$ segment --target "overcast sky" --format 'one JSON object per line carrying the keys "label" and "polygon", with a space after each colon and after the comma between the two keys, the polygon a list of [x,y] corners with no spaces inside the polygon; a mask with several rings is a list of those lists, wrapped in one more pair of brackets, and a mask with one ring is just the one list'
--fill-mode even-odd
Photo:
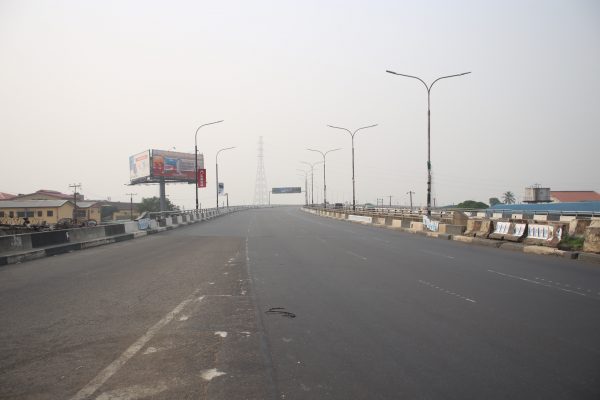
{"label": "overcast sky", "polygon": [[[299,1],[0,1],[0,192],[29,193],[42,188],[69,192],[69,183],[82,183],[86,198],[126,200],[125,192],[138,192],[138,198],[158,195],[158,186],[128,187],[130,155],[152,148],[192,152],[197,125],[221,119],[226,121],[199,131],[199,151],[205,154],[209,188],[199,190],[203,206],[215,206],[214,156],[219,147],[238,146],[219,155],[219,173],[233,204],[253,202],[259,135],[264,137],[264,162],[269,187],[305,185],[300,161],[318,162],[320,156],[304,149],[344,148],[327,156],[328,201],[352,201],[350,135],[325,127],[328,123],[353,129],[375,123],[380,125],[356,135],[356,183],[359,203],[391,195],[393,204],[408,204],[408,190],[415,191],[414,204],[426,203],[427,95],[421,82],[384,73],[386,69],[418,76],[429,82],[442,75],[472,71],[471,75],[439,81],[431,95],[433,190],[438,206],[470,199],[486,202],[510,189],[520,201],[525,187],[537,183],[555,190],[600,190],[600,2],[596,1]],[[167,194],[176,205],[194,207],[194,185],[168,185]],[[277,195],[272,202],[301,203],[304,195]],[[315,189],[322,190],[322,167],[315,171]]]}

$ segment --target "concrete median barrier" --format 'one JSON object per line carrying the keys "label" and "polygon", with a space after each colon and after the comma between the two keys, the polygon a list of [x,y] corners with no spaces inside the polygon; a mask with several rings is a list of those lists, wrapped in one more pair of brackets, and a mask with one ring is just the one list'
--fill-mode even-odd
{"label": "concrete median barrier", "polygon": [[463,225],[458,225],[452,224],[440,223],[439,226],[439,233],[451,235],[462,235],[465,231],[467,226]]}
{"label": "concrete median barrier", "polygon": [[600,253],[600,220],[592,220],[589,226],[585,229],[583,250],[587,252]]}
{"label": "concrete median barrier", "polygon": [[348,220],[351,221],[355,222],[366,223],[371,224],[373,221],[373,217],[368,216],[356,215],[351,214],[349,215],[348,216]]}
{"label": "concrete median barrier", "polygon": [[550,247],[557,247],[564,236],[568,229],[566,224],[556,223],[540,224],[534,223],[532,224],[528,224],[527,232],[527,236],[524,240],[524,243],[528,245],[540,245]]}
{"label": "concrete median barrier", "polygon": [[489,239],[503,240],[505,236],[509,233],[511,227],[511,223],[508,221],[497,221],[493,223],[494,227],[493,232],[488,235]]}

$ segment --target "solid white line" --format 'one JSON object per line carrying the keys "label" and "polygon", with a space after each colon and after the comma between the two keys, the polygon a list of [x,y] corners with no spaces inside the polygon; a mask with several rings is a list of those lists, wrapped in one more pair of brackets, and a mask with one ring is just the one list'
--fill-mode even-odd
{"label": "solid white line", "polygon": [[162,328],[174,319],[174,317],[178,314],[191,302],[195,300],[202,300],[203,296],[196,299],[199,289],[197,289],[187,298],[178,305],[153,326],[114,361],[103,370],[75,395],[70,400],[82,400],[87,398],[92,395],[131,358]]}

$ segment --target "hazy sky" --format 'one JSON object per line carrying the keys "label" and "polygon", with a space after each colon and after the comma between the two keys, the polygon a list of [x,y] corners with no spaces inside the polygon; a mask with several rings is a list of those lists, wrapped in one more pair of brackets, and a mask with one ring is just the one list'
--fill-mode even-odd
{"label": "hazy sky", "polygon": [[[69,192],[68,184],[81,181],[86,198],[124,200],[128,191],[139,193],[138,198],[158,195],[158,186],[128,187],[128,156],[151,148],[193,152],[195,127],[222,118],[226,122],[200,130],[199,149],[205,155],[209,187],[199,191],[203,206],[215,206],[214,154],[221,147],[238,146],[219,156],[219,174],[234,204],[253,201],[258,137],[263,136],[268,187],[304,185],[301,160],[315,162],[321,157],[304,149],[344,148],[327,156],[328,201],[351,201],[351,144],[349,135],[325,126],[331,124],[354,129],[365,125],[380,124],[356,136],[356,177],[358,201],[374,201],[391,194],[393,203],[407,204],[409,190],[415,191],[415,205],[426,202],[427,94],[420,82],[384,73],[386,69],[419,76],[429,82],[439,76],[471,71],[470,75],[437,82],[432,91],[432,159],[435,195],[438,206],[470,199],[485,201],[511,189],[520,200],[524,188],[537,182],[554,190],[600,190],[600,2],[596,1],[198,1],[0,1],[0,192],[27,193],[43,188]],[[174,203],[191,209],[194,204],[194,185],[168,185],[167,193]],[[272,196],[273,202],[301,203],[304,195]],[[315,185],[322,190],[322,168],[315,172]]]}

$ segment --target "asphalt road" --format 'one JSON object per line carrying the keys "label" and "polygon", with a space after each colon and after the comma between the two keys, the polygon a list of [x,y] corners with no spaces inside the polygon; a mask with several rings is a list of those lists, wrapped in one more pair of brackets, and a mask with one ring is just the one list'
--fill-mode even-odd
{"label": "asphalt road", "polygon": [[0,398],[31,399],[503,399],[600,399],[600,267],[582,262],[468,245],[319,217],[300,211],[296,206],[246,211],[140,239],[0,268]]}

